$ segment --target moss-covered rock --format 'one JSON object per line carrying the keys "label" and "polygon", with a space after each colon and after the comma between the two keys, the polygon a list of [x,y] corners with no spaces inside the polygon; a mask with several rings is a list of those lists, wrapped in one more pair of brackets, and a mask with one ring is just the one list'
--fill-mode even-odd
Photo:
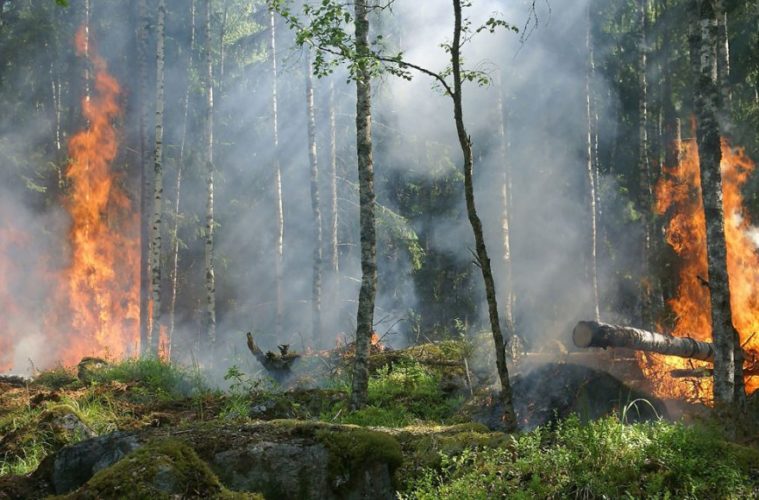
{"label": "moss-covered rock", "polygon": [[216,476],[188,445],[176,439],[166,439],[147,444],[138,450],[131,453],[115,464],[98,472],[83,486],[76,491],[63,497],[68,500],[116,498],[145,499],[150,498],[167,499],[179,497],[184,498],[257,499],[264,498],[259,495],[251,493],[233,493],[222,486]]}

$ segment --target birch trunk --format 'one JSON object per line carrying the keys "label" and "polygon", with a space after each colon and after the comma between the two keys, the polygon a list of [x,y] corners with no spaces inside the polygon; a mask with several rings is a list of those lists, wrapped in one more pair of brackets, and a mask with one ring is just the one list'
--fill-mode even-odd
{"label": "birch trunk", "polygon": [[362,278],[358,301],[356,341],[356,352],[354,364],[350,406],[354,411],[366,405],[368,394],[368,360],[372,330],[377,282],[376,251],[375,199],[371,128],[371,74],[368,54],[370,54],[368,9],[366,0],[356,0],[354,5],[355,17],[355,31],[358,68],[356,78],[357,101],[356,106],[357,159],[359,184],[361,260]]}
{"label": "birch trunk", "polygon": [[173,337],[175,326],[175,315],[177,295],[179,252],[179,241],[178,236],[182,179],[182,173],[186,159],[186,145],[188,132],[189,110],[191,83],[191,73],[194,66],[194,55],[196,47],[196,0],[192,0],[190,8],[191,24],[190,40],[187,64],[186,86],[183,101],[183,110],[182,133],[180,142],[179,159],[177,166],[175,185],[175,197],[173,211],[173,225],[171,234],[172,242],[172,250],[171,295],[169,309],[169,323],[167,335],[167,359],[171,359],[173,344]]}
{"label": "birch trunk", "polygon": [[163,179],[163,131],[164,109],[164,63],[165,23],[166,7],[165,0],[159,0],[157,20],[156,73],[155,137],[153,183],[153,200],[150,241],[151,307],[152,316],[148,335],[150,340],[151,354],[157,356],[159,351],[161,316],[161,268]]}
{"label": "birch trunk", "polygon": [[724,5],[724,0],[715,0],[714,5],[717,22],[717,52],[718,84],[722,99],[722,108],[723,112],[729,111],[732,98],[729,82],[730,68],[730,56],[728,30],[728,20],[726,11]]}
{"label": "birch trunk", "polygon": [[311,339],[314,344],[321,338],[321,301],[322,279],[322,219],[319,189],[319,175],[316,136],[316,130],[312,68],[310,54],[307,50],[305,59],[306,93],[309,164],[310,164],[310,190],[314,229],[314,240],[312,280],[312,331]]}
{"label": "birch trunk", "polygon": [[705,214],[707,234],[708,277],[711,302],[711,315],[714,349],[714,397],[717,404],[732,405],[735,401],[735,354],[737,335],[732,323],[728,275],[727,270],[720,165],[721,159],[721,141],[718,120],[720,96],[717,85],[717,22],[712,0],[701,0],[699,7],[700,45],[699,67],[695,68],[697,77],[696,111],[698,120],[697,131],[703,203]]}
{"label": "birch trunk", "polygon": [[281,340],[283,331],[284,300],[283,293],[283,279],[284,229],[284,221],[280,159],[278,119],[278,84],[275,11],[270,8],[269,13],[270,29],[269,48],[272,76],[272,126],[274,153],[274,182],[276,234],[275,245],[275,267],[276,307],[275,328],[276,338]]}
{"label": "birch trunk", "polygon": [[[500,295],[504,305],[504,323],[510,346],[515,347],[513,342],[516,332],[513,314],[513,305],[514,301],[510,230],[511,202],[511,162],[508,156],[508,141],[506,127],[506,111],[503,104],[503,87],[499,76],[496,83],[496,98],[497,126],[499,157],[501,158],[502,168],[499,193],[501,241],[501,262],[503,269],[503,278]],[[512,350],[511,355],[515,357],[517,353]]]}
{"label": "birch trunk", "polygon": [[598,248],[597,213],[596,174],[594,166],[594,141],[591,79],[594,68],[594,59],[591,29],[590,6],[587,6],[587,25],[586,40],[587,60],[585,84],[586,110],[586,173],[588,184],[588,194],[590,221],[591,244],[589,250],[589,273],[595,321],[600,321],[600,306],[598,286],[597,260]]}
{"label": "birch trunk", "polygon": [[337,157],[336,128],[335,91],[333,79],[331,80],[329,90],[329,116],[330,138],[330,178],[329,182],[330,200],[330,223],[329,246],[329,265],[332,272],[335,288],[339,283],[337,276],[339,269],[338,236],[338,214],[337,191]]}
{"label": "birch trunk", "polygon": [[491,266],[484,239],[482,224],[476,211],[473,182],[473,157],[471,140],[465,128],[463,119],[461,62],[460,58],[462,27],[462,0],[453,0],[454,16],[454,32],[450,52],[452,67],[454,116],[459,143],[463,153],[464,161],[465,190],[467,214],[474,234],[476,251],[479,266],[482,272],[485,288],[491,328],[495,346],[497,368],[501,386],[501,392],[500,397],[504,412],[502,419],[504,428],[508,430],[515,429],[516,423],[513,408],[512,396],[505,356],[505,347],[500,325],[495,286]]}
{"label": "birch trunk", "polygon": [[212,345],[216,343],[216,315],[215,292],[214,247],[214,175],[213,152],[214,145],[213,122],[214,106],[213,93],[213,71],[211,49],[212,44],[211,21],[211,2],[207,2],[205,8],[204,31],[205,67],[203,73],[203,86],[206,94],[205,125],[205,158],[207,193],[205,232],[205,285],[206,297],[204,326],[208,343]]}
{"label": "birch trunk", "polygon": [[652,238],[652,218],[653,196],[652,181],[650,169],[648,135],[648,110],[647,101],[648,97],[647,58],[647,22],[648,0],[638,0],[639,31],[638,36],[638,88],[639,92],[638,107],[639,114],[638,119],[639,141],[638,146],[638,169],[640,177],[640,206],[643,229],[641,276],[640,288],[641,304],[641,319],[645,328],[653,329],[654,325],[653,302],[653,286],[651,272]]}
{"label": "birch trunk", "polygon": [[139,109],[139,164],[140,186],[140,351],[142,356],[148,354],[150,349],[149,332],[150,315],[149,310],[150,299],[149,292],[149,231],[149,195],[151,188],[147,157],[148,153],[148,139],[147,135],[148,119],[148,98],[147,83],[148,79],[147,56],[148,22],[146,0],[138,0],[137,6],[138,12],[137,54],[139,85],[138,89]]}

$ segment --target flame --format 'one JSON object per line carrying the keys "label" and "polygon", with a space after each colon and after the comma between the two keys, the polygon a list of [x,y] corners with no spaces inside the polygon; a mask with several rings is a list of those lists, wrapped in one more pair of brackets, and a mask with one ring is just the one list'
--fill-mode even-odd
{"label": "flame", "polygon": [[76,363],[85,355],[109,356],[119,358],[129,354],[139,341],[139,258],[138,217],[112,166],[118,152],[118,136],[114,123],[121,115],[119,100],[121,89],[115,78],[108,73],[106,61],[94,53],[81,28],[76,37],[77,54],[87,57],[94,74],[93,95],[84,97],[82,104],[87,127],[72,137],[68,144],[70,163],[65,175],[72,188],[63,203],[71,219],[69,242],[71,246],[70,264],[63,274],[57,300],[58,306],[53,316],[57,323],[64,316],[67,324],[52,324],[49,328],[68,330],[59,345],[60,351],[58,359],[64,363]]}
{"label": "flame", "polygon": [[[682,143],[682,158],[678,165],[665,171],[656,188],[656,210],[658,214],[672,213],[666,232],[666,241],[680,258],[679,282],[676,297],[668,303],[676,319],[673,336],[686,336],[705,341],[711,341],[710,300],[707,285],[708,281],[705,219],[701,195],[701,185],[697,144],[692,140]],[[759,350],[759,339],[754,334],[759,331],[759,289],[755,285],[759,280],[759,257],[754,239],[756,232],[743,208],[741,188],[755,167],[742,148],[732,148],[723,138],[721,169],[722,173],[728,272],[730,283],[733,323],[738,331],[749,361]],[[639,362],[644,373],[651,380],[656,396],[707,402],[712,401],[712,382],[711,378],[674,379],[668,374],[672,369],[711,367],[709,363],[655,354],[639,353]],[[759,380],[752,376],[746,376],[746,390],[750,393],[759,388]]]}

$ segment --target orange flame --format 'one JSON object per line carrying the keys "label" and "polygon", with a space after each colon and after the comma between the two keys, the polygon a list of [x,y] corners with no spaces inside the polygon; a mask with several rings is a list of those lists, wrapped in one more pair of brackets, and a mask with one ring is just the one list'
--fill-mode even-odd
{"label": "orange flame", "polygon": [[[129,354],[139,341],[139,276],[138,217],[112,166],[118,150],[118,135],[113,122],[122,115],[119,103],[120,87],[115,78],[108,73],[106,62],[89,47],[82,29],[76,35],[77,53],[88,58],[94,72],[94,93],[82,99],[83,114],[89,125],[72,137],[68,145],[71,162],[65,175],[72,187],[64,203],[72,222],[69,232],[71,259],[69,267],[65,270],[59,295],[59,310],[64,308],[70,329],[61,345],[59,359],[64,363],[75,363],[85,355],[111,356],[119,358]],[[61,330],[62,324],[49,326]]]}
{"label": "orange flame", "polygon": [[[676,319],[673,336],[686,336],[707,341],[711,341],[710,300],[707,286],[708,280],[706,244],[706,228],[701,193],[698,150],[694,140],[683,143],[681,162],[672,169],[666,169],[656,188],[656,209],[659,214],[672,213],[666,232],[666,240],[680,258],[679,284],[676,297],[669,302]],[[742,149],[734,149],[723,138],[721,169],[722,173],[728,272],[729,276],[733,321],[750,361],[759,351],[759,309],[759,259],[756,242],[752,237],[753,227],[743,207],[742,187],[755,166]],[[708,363],[674,357],[642,353],[638,355],[641,368],[652,383],[656,396],[708,402],[712,401],[712,380],[708,378],[674,379],[668,373],[674,369],[709,367]],[[747,393],[759,389],[759,379],[748,375],[745,380]]]}

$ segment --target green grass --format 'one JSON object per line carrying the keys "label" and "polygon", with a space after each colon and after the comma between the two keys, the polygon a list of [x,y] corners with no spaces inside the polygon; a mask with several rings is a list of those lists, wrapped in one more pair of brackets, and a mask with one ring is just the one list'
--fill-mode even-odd
{"label": "green grass", "polygon": [[627,425],[612,417],[585,424],[573,417],[561,423],[552,431],[539,429],[514,438],[510,446],[479,451],[469,449],[455,456],[444,456],[441,469],[430,468],[413,482],[405,498],[424,499],[453,498],[462,499],[513,498],[741,498],[757,497],[759,487],[756,472],[759,467],[759,451],[725,442],[715,430],[662,421],[654,423]]}
{"label": "green grass", "polygon": [[142,359],[132,359],[108,366],[101,370],[94,372],[92,378],[95,383],[104,384],[113,381],[135,385],[138,392],[142,391],[147,395],[169,399],[192,396],[208,390],[203,378],[200,374],[163,361],[155,358],[146,358]]}
{"label": "green grass", "polygon": [[[368,405],[359,411],[347,412],[345,404],[337,405],[329,412],[322,414],[321,419],[329,421],[366,426],[401,427],[416,423],[445,423],[463,403],[463,398],[451,398],[443,392],[440,386],[441,375],[423,364],[411,361],[404,361],[391,366],[386,366],[380,369],[370,377],[368,389]],[[332,386],[349,394],[350,388],[348,381],[336,381]]]}

